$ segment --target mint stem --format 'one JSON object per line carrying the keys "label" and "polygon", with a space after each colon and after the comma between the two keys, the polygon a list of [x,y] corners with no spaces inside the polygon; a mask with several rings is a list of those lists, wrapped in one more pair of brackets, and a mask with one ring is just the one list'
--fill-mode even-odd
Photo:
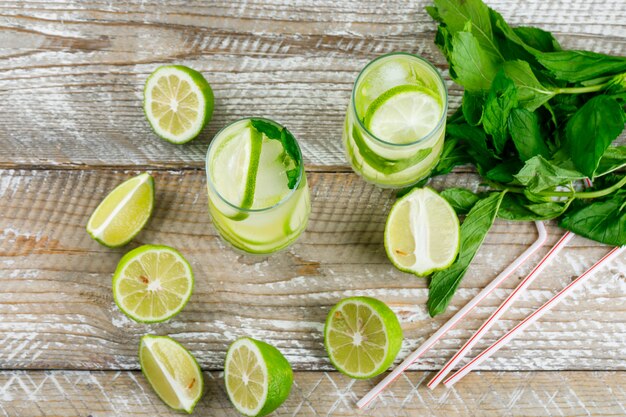
{"label": "mint stem", "polygon": [[557,94],[581,94],[586,93],[597,92],[602,90],[607,87],[609,83],[600,84],[591,86],[583,87],[558,88],[552,90]]}
{"label": "mint stem", "polygon": [[[626,185],[626,175],[621,180],[611,186],[601,190],[584,192],[579,192],[573,191],[569,192],[547,191],[535,193],[537,195],[544,197],[565,197],[583,199],[592,199],[605,196],[612,193],[617,190]],[[508,187],[498,183],[488,182],[492,186],[497,189],[503,190],[507,190],[514,193],[524,193],[524,187]]]}

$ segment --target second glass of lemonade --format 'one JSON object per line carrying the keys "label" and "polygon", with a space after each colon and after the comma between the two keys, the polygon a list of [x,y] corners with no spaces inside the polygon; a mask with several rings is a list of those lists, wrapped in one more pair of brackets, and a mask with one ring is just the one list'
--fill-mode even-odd
{"label": "second glass of lemonade", "polygon": [[443,147],[448,99],[446,86],[438,70],[427,61],[417,56],[406,53],[391,53],[373,60],[360,73],[355,82],[346,118],[343,139],[348,159],[354,170],[366,180],[385,188],[400,188],[412,185],[428,175],[437,163]]}
{"label": "second glass of lemonade", "polygon": [[207,153],[206,164],[209,209],[214,225],[223,238],[237,248],[250,253],[268,254],[283,249],[295,241],[306,227],[310,211],[310,197],[300,149],[296,140],[288,130],[276,122],[262,118],[247,118],[235,122],[223,128],[213,139]]}

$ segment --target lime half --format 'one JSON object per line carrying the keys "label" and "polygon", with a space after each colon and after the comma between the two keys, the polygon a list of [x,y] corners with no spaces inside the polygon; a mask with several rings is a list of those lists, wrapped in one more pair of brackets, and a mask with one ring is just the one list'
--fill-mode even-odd
{"label": "lime half", "polygon": [[368,130],[380,139],[393,143],[402,144],[414,142],[428,135],[438,124],[442,116],[443,108],[440,97],[426,87],[411,85],[401,85],[388,90],[371,103],[366,113],[364,122]]}
{"label": "lime half", "polygon": [[459,250],[460,240],[460,228],[458,218],[454,210],[447,201],[429,187],[415,189],[394,204],[388,216],[384,234],[384,242],[388,258],[400,270],[422,276],[449,267],[455,260]]}
{"label": "lime half", "polygon": [[93,239],[108,247],[119,247],[126,244],[141,231],[151,216],[154,204],[154,180],[149,174],[143,173],[124,182],[109,193],[92,214],[86,226],[87,231]]}
{"label": "lime half", "polygon": [[149,122],[156,134],[167,141],[177,144],[188,142],[196,137],[211,118],[213,110],[214,96],[209,84],[200,73],[190,68],[179,65],[169,65],[157,68],[146,81],[144,92],[144,111]]}
{"label": "lime half", "polygon": [[182,310],[190,297],[194,286],[194,276],[190,265],[178,251],[168,246],[144,245],[129,252],[121,259],[113,276],[113,294],[115,302],[122,312],[137,322],[150,323],[162,322],[172,317]]}
{"label": "lime half", "polygon": [[288,362],[278,350],[269,344],[250,338],[243,337],[237,340],[231,344],[227,353],[224,369],[224,375],[227,394],[235,407],[241,414],[248,416],[263,416],[269,414],[281,405],[289,395],[293,380],[292,370]]}
{"label": "lime half", "polygon": [[183,410],[190,414],[203,394],[204,383],[201,370],[196,360],[190,352],[172,338],[165,336],[144,335],[141,339],[139,351],[139,359],[142,372],[159,397],[169,406],[176,410]]}
{"label": "lime half", "polygon": [[371,378],[385,371],[393,362],[401,347],[403,336],[399,321],[391,309],[385,304],[377,299],[366,297],[350,297],[342,300],[332,308],[327,317],[324,332],[324,343],[331,362],[337,370],[353,378],[364,379]]}

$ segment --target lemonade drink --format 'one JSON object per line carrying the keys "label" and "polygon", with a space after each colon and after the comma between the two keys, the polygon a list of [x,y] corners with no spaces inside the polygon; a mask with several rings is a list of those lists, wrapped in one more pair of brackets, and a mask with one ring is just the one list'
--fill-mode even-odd
{"label": "lemonade drink", "polygon": [[380,57],[369,63],[361,72],[355,82],[346,118],[343,139],[347,157],[354,170],[366,180],[386,188],[398,188],[412,185],[428,175],[437,163],[443,147],[447,106],[447,90],[444,82],[436,68],[420,57],[405,53],[392,53]]}
{"label": "lemonade drink", "polygon": [[294,137],[286,128],[271,120],[259,118],[247,118],[235,122],[222,129],[214,138],[207,153],[206,166],[209,206],[214,225],[223,238],[239,249],[252,253],[270,253],[288,247],[305,229],[310,211],[310,198],[300,149]]}

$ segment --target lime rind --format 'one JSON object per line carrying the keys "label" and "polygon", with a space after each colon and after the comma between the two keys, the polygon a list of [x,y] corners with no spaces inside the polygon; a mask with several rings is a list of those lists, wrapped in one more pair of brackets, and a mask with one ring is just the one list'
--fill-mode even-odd
{"label": "lime rind", "polygon": [[[181,65],[165,65],[157,68],[147,79],[144,88],[143,110],[152,129],[159,137],[173,144],[184,144],[196,138],[211,119],[214,105],[214,95],[211,87],[201,73],[188,67]],[[153,114],[151,109],[152,99],[152,91],[159,78],[170,75],[174,75],[186,81],[199,97],[199,106],[197,110],[203,116],[197,118],[192,127],[186,130],[181,135],[176,135],[163,129],[159,126],[158,119]]]}
{"label": "lime rind", "polygon": [[[86,230],[90,237],[99,243],[109,248],[116,248],[124,246],[130,242],[134,237],[138,235],[148,222],[152,215],[154,207],[155,184],[154,179],[149,173],[143,173],[135,177],[129,179],[120,184],[107,195],[95,209],[87,223]],[[139,181],[136,188],[125,196],[122,203],[118,205],[116,215],[124,207],[126,203],[130,202],[134,192],[140,188],[144,183],[148,184],[150,191],[150,196],[148,209],[144,219],[139,223],[135,229],[128,234],[127,238],[115,243],[107,242],[101,235],[104,230],[103,224],[94,229],[92,224],[97,214],[107,199],[115,195],[119,190],[128,185],[132,181]],[[110,216],[107,222],[110,224],[114,216]]]}
{"label": "lime rind", "polygon": [[[189,263],[180,252],[171,247],[163,245],[143,245],[125,254],[119,262],[113,277],[112,284],[112,289],[114,301],[118,308],[129,318],[139,323],[143,323],[147,324],[164,322],[176,316],[187,304],[193,292],[195,281],[193,271]],[[150,318],[141,317],[128,310],[120,299],[119,283],[124,277],[123,275],[127,266],[135,259],[144,254],[152,251],[163,251],[168,252],[175,256],[178,261],[182,263],[186,270],[189,278],[189,286],[186,293],[183,296],[179,305],[174,309],[168,311],[168,314],[162,317]]]}
{"label": "lime rind", "polygon": [[[331,363],[338,371],[354,379],[369,379],[382,373],[391,366],[400,350],[403,339],[403,333],[399,320],[393,311],[383,302],[374,298],[368,297],[350,297],[342,300],[333,307],[328,314],[325,324],[324,331],[324,345]],[[372,314],[375,314],[381,321],[386,341],[384,349],[383,360],[379,361],[376,367],[367,373],[357,373],[347,371],[343,365],[339,363],[336,357],[330,340],[336,313],[349,304],[368,308]]]}
{"label": "lime rind", "polygon": [[[403,272],[410,273],[414,275],[422,277],[427,276],[437,271],[449,268],[457,258],[460,247],[460,224],[456,213],[449,203],[430,187],[425,187],[415,189],[396,201],[393,205],[388,216],[385,227],[384,245],[388,258],[395,268]],[[428,192],[440,199],[441,208],[445,208],[449,211],[450,217],[455,224],[457,232],[455,241],[451,243],[456,247],[452,252],[448,262],[444,262],[439,265],[434,265],[429,268],[421,270],[416,270],[410,267],[406,267],[402,265],[395,260],[390,241],[391,237],[389,235],[390,224],[393,219],[394,212],[400,205],[405,204],[416,193],[422,192]]]}
{"label": "lime rind", "polygon": [[[204,379],[202,375],[202,371],[200,366],[193,354],[176,340],[168,336],[145,335],[140,339],[139,352],[140,369],[142,373],[160,399],[170,408],[177,411],[184,411],[191,414],[204,393]],[[186,407],[178,408],[171,406],[156,388],[152,380],[145,370],[144,367],[144,362],[142,352],[142,348],[144,347],[147,340],[166,340],[175,344],[186,354],[193,364],[197,372],[200,387],[199,391],[200,395],[189,403]],[[161,370],[165,375],[165,372],[162,368]],[[176,391],[174,387],[171,388]]]}
{"label": "lime rind", "polygon": [[[274,411],[285,401],[289,394],[293,383],[293,373],[288,362],[278,349],[268,344],[261,341],[246,337],[242,337],[233,342],[229,348],[226,356],[224,368],[224,377],[227,394],[231,402],[240,413],[249,417],[264,416]],[[249,351],[253,353],[256,361],[262,371],[265,383],[261,397],[255,399],[259,402],[254,409],[244,407],[233,399],[234,393],[230,393],[230,387],[229,380],[231,369],[234,364],[235,360],[233,356],[241,347],[246,347]]]}

